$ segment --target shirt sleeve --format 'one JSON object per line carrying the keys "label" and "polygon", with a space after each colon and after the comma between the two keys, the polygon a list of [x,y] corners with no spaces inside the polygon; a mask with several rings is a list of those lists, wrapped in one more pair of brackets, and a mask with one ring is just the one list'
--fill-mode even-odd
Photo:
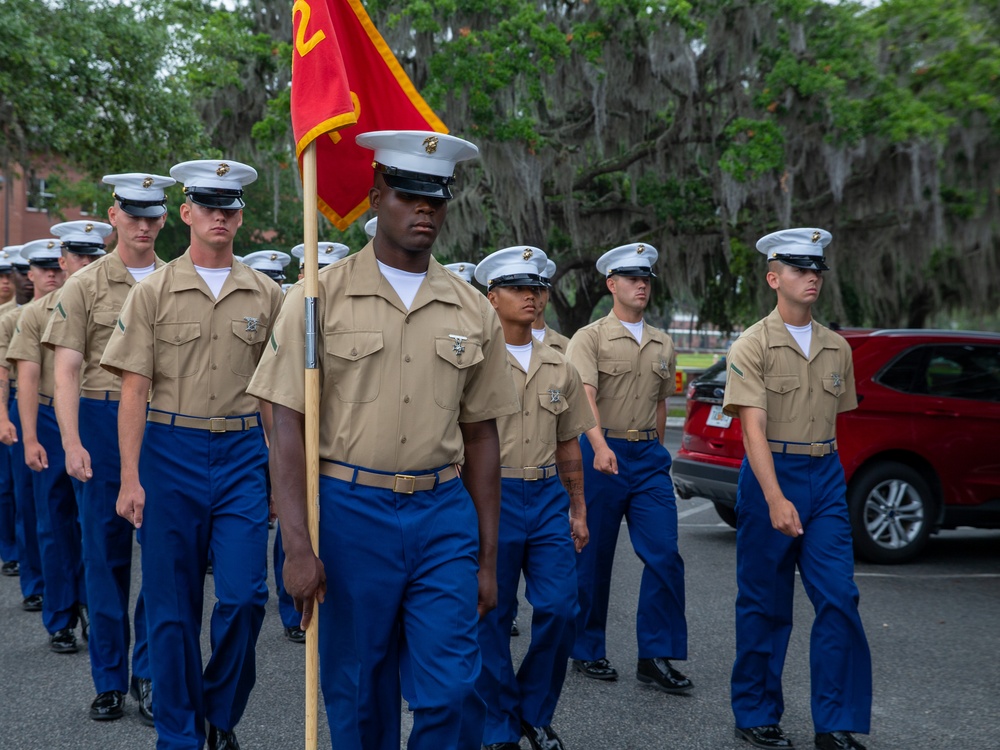
{"label": "shirt sleeve", "polygon": [[71,276],[64,285],[58,302],[49,318],[42,336],[42,344],[53,350],[57,346],[65,347],[85,354],[87,341],[87,325],[88,317],[87,300],[81,280],[76,276]]}
{"label": "shirt sleeve", "polygon": [[763,374],[763,356],[759,339],[741,336],[732,346],[727,355],[727,375],[723,409],[725,414],[735,417],[739,417],[739,407],[746,406],[767,409],[767,400]]}
{"label": "shirt sleeve", "polygon": [[101,360],[101,367],[120,377],[123,372],[131,372],[152,379],[154,372],[154,338],[153,321],[155,317],[155,290],[148,285],[140,283],[133,286],[126,299]]}
{"label": "shirt sleeve", "polygon": [[7,354],[14,330],[15,324],[21,313],[21,309],[15,309],[0,317],[0,366],[4,367],[10,370],[14,369],[13,364],[7,359]]}
{"label": "shirt sleeve", "polygon": [[512,414],[520,409],[519,400],[507,356],[507,352],[501,324],[495,312],[483,296],[480,307],[483,322],[482,361],[475,365],[474,370],[466,381],[462,396],[459,417],[459,423],[474,423]]}
{"label": "shirt sleeve", "polygon": [[[300,413],[305,413],[305,401],[303,367],[303,356],[305,336],[304,303],[304,285],[298,284],[289,289],[280,307],[255,372],[247,389],[249,394],[265,401],[283,406]],[[322,321],[322,314],[317,309],[317,320]]]}
{"label": "shirt sleeve", "polygon": [[853,355],[849,345],[847,343],[845,355],[846,360],[844,370],[844,392],[838,400],[838,413],[849,411],[857,408],[858,404],[853,363]]}
{"label": "shirt sleeve", "polygon": [[598,364],[599,334],[596,327],[589,327],[580,330],[573,336],[567,348],[566,356],[576,368],[583,383],[598,388]]}
{"label": "shirt sleeve", "polygon": [[668,338],[665,346],[669,349],[668,366],[668,370],[667,377],[661,380],[660,389],[657,400],[662,401],[668,398],[674,394],[676,390],[676,381],[677,357],[676,350]]}
{"label": "shirt sleeve", "polygon": [[567,360],[566,364],[567,374],[567,381],[565,391],[565,397],[569,407],[566,411],[559,415],[557,426],[557,440],[561,442],[574,439],[597,424],[585,392],[579,373],[573,364]]}
{"label": "shirt sleeve", "polygon": [[40,338],[45,308],[38,305],[34,305],[25,310],[16,324],[7,353],[8,360],[12,362],[21,361],[28,361],[41,364],[41,347]]}

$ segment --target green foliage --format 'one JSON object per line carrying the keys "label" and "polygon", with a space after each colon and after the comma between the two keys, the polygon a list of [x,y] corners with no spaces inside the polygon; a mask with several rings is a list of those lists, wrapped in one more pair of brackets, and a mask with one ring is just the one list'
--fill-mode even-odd
{"label": "green foliage", "polygon": [[722,170],[731,175],[739,182],[753,181],[770,172],[781,170],[784,166],[784,137],[781,127],[771,120],[755,120],[739,116],[726,128],[723,134],[728,143],[719,160],[719,165]]}

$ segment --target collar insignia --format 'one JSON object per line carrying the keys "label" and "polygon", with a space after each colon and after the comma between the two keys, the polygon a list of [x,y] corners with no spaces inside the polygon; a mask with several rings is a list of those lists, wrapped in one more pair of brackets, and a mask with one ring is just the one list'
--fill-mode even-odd
{"label": "collar insignia", "polygon": [[259,321],[259,318],[247,316],[242,319],[246,322],[246,332],[256,332]]}

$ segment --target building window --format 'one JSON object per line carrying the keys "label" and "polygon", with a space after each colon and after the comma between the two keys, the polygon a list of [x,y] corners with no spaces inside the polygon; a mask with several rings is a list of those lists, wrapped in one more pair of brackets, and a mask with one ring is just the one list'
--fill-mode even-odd
{"label": "building window", "polygon": [[33,211],[46,211],[54,203],[55,194],[47,190],[46,179],[37,177],[34,173],[29,177],[28,184],[27,209]]}

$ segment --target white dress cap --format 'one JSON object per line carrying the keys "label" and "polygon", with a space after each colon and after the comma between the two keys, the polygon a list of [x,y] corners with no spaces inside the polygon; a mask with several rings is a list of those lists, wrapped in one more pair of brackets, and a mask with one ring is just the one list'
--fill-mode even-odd
{"label": "white dress cap", "polygon": [[471,285],[477,266],[478,265],[466,262],[457,262],[444,265],[444,268],[458,276]]}
{"label": "white dress cap", "polygon": [[243,199],[243,187],[257,180],[257,171],[252,167],[232,160],[195,160],[180,163],[170,168],[170,175],[184,186],[184,192],[193,202],[208,208],[219,208],[227,210],[242,209],[245,205]]}
{"label": "white dress cap", "polygon": [[12,271],[15,261],[20,259],[20,251],[21,245],[9,245],[3,247],[0,251],[0,271]]}
{"label": "white dress cap", "polygon": [[547,260],[545,253],[536,247],[520,245],[499,250],[486,257],[476,266],[475,277],[488,291],[498,286],[528,286],[543,287],[547,284],[541,279]]}
{"label": "white dress cap", "polygon": [[[350,252],[350,248],[345,244],[333,242],[318,242],[318,266],[323,267],[343,258],[347,256]],[[299,244],[292,248],[291,252],[293,256],[297,258],[301,261],[304,260],[304,254],[305,248],[304,244]]]}
{"label": "white dress cap", "polygon": [[755,247],[769,260],[778,260],[788,265],[806,269],[824,271],[829,269],[825,262],[825,249],[832,239],[832,235],[826,230],[815,228],[791,228],[771,233],[758,240]]}
{"label": "white dress cap", "polygon": [[646,243],[631,243],[626,245],[620,246],[606,252],[596,262],[597,270],[606,277],[610,277],[616,274],[625,276],[642,277],[656,277],[653,271],[658,255],[657,249]]}
{"label": "white dress cap", "polygon": [[104,239],[113,232],[113,227],[106,223],[81,220],[58,223],[49,228],[52,234],[61,239],[62,248],[75,254],[100,256],[105,254],[104,246]]}
{"label": "white dress cap", "polygon": [[163,189],[176,184],[176,180],[170,177],[143,173],[122,173],[103,176],[102,182],[113,186],[113,195],[123,211],[136,217],[158,218],[166,213],[166,197]]}
{"label": "white dress cap", "polygon": [[477,157],[480,149],[473,144],[458,137],[431,131],[402,131],[394,130],[363,133],[356,137],[357,145],[375,150],[373,169],[382,173],[387,184],[395,190],[442,199],[449,199],[453,197],[449,186],[454,182],[454,172],[456,163]]}
{"label": "white dress cap", "polygon": [[24,245],[11,245],[3,248],[9,260],[15,268],[25,271],[29,265],[27,259],[23,255],[23,251]]}
{"label": "white dress cap", "polygon": [[377,220],[378,222],[377,216],[365,222],[364,229],[369,238],[373,238],[375,236],[377,227]]}
{"label": "white dress cap", "polygon": [[552,279],[556,273],[557,267],[554,261],[550,259],[548,259],[542,275],[544,281],[551,287],[552,285]]}
{"label": "white dress cap", "polygon": [[243,257],[242,262],[248,266],[280,282],[285,280],[285,274],[284,269],[289,265],[291,258],[287,253],[275,250],[265,250],[250,253]]}
{"label": "white dress cap", "polygon": [[35,265],[42,268],[59,268],[59,260],[61,256],[61,240],[56,238],[46,238],[28,242],[21,247],[21,257],[31,265]]}
{"label": "white dress cap", "polygon": [[0,250],[0,273],[9,273],[13,271],[13,265],[10,256],[6,250]]}

